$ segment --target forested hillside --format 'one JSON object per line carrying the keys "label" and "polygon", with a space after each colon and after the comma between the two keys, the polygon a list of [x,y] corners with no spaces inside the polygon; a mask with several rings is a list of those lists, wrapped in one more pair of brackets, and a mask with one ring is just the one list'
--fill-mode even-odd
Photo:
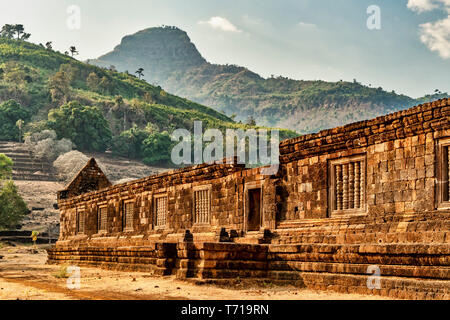
{"label": "forested hillside", "polygon": [[143,68],[146,72],[144,76],[149,82],[159,84],[175,94],[212,107],[230,116],[235,115],[236,120],[246,121],[250,117],[256,119],[259,125],[275,126],[292,129],[300,133],[308,133],[374,117],[410,107],[420,103],[448,96],[448,94],[437,91],[426,97],[415,99],[407,96],[360,84],[355,80],[351,82],[340,81],[336,82],[294,80],[282,77],[273,77],[266,79],[243,67],[232,65],[219,65],[208,63],[197,50],[185,32],[175,27],[160,27],[147,29],[123,38],[122,43],[111,52],[91,62],[103,66],[113,65],[121,71]]}
{"label": "forested hillside", "polygon": [[[217,128],[221,130],[228,128],[249,128],[250,126],[238,123],[223,114],[208,107],[168,93],[161,87],[152,85],[141,79],[139,73],[118,72],[113,68],[102,68],[81,62],[75,59],[77,51],[73,46],[65,54],[52,50],[52,42],[36,45],[2,31],[0,39],[0,140],[19,141],[30,135],[48,130],[54,130],[60,139],[69,139],[80,151],[100,151],[111,150],[114,154],[144,160],[147,164],[166,163],[170,153],[172,142],[169,135],[174,129],[185,128],[192,132],[194,121],[198,120],[203,121],[203,128]],[[296,136],[295,132],[282,129],[281,138]]]}

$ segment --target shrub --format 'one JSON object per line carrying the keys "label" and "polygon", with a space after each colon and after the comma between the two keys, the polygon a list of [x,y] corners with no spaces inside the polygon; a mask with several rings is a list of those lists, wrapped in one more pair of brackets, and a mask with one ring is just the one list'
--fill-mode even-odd
{"label": "shrub", "polygon": [[48,115],[49,123],[49,127],[55,130],[59,138],[64,138],[69,139],[76,145],[79,150],[86,151],[104,151],[110,146],[111,140],[111,132],[107,121],[102,114],[99,108],[90,106],[82,106],[78,101],[73,101],[60,107],[60,108],[51,110]]}
{"label": "shrub", "polygon": [[44,130],[44,131],[32,134],[25,139],[25,144],[27,148],[31,151],[34,157],[41,160],[45,160],[51,162],[55,161],[59,156],[68,152],[72,150],[74,147],[73,143],[69,140],[64,138],[60,140],[56,140],[57,136],[56,132],[52,130]]}
{"label": "shrub", "polygon": [[0,228],[8,229],[16,226],[21,221],[23,217],[27,212],[27,206],[18,192],[17,188],[11,180],[6,182],[0,182]]}
{"label": "shrub", "polygon": [[148,133],[144,130],[138,128],[135,126],[129,130],[122,132],[120,135],[113,138],[112,146],[112,150],[113,154],[117,156],[121,156],[133,159],[139,159],[142,157],[142,153],[143,141],[148,137]]}
{"label": "shrub", "polygon": [[78,151],[71,151],[62,155],[61,155],[53,162],[53,166],[55,167],[60,178],[61,179],[68,182],[84,167],[89,160],[87,156],[82,153]]}
{"label": "shrub", "polygon": [[64,279],[69,278],[69,275],[67,269],[68,269],[68,265],[62,265],[58,271],[53,274],[54,277],[60,279]]}
{"label": "shrub", "polygon": [[173,145],[170,135],[166,132],[159,133],[158,131],[154,133],[150,134],[148,138],[143,142],[143,162],[148,165],[158,165],[162,164],[166,165],[171,164],[171,153]]}
{"label": "shrub", "polygon": [[29,115],[27,110],[14,100],[10,100],[0,104],[0,140],[14,141],[18,140],[20,134],[19,129],[16,125],[17,121],[20,120],[28,119]]}
{"label": "shrub", "polygon": [[4,179],[9,179],[12,173],[13,161],[8,157],[4,154],[0,154],[0,181]]}

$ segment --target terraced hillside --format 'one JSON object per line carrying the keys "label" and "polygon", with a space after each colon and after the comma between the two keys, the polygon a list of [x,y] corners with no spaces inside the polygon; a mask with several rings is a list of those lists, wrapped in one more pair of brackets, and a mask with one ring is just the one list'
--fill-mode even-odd
{"label": "terraced hillside", "polygon": [[13,170],[13,180],[24,181],[57,181],[56,175],[51,165],[33,158],[30,153],[22,144],[0,141],[0,152],[12,159],[14,163]]}

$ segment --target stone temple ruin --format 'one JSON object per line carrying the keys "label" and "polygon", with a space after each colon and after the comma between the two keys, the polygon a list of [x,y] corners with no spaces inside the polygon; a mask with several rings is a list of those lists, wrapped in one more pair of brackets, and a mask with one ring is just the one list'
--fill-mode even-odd
{"label": "stone temple ruin", "polygon": [[206,164],[175,170],[113,187],[92,158],[66,189],[57,193],[61,215],[60,241],[48,252],[48,263],[68,263],[126,270],[136,270],[199,280],[247,279],[289,283],[308,288],[353,293],[376,294],[399,298],[450,299],[450,99],[443,99],[385,116],[283,141],[280,145],[280,169],[276,175],[261,175],[261,168],[249,169],[237,164]]}

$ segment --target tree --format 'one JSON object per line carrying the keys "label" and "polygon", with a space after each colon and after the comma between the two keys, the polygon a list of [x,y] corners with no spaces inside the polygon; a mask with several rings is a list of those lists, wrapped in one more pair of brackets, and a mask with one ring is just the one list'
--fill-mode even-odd
{"label": "tree", "polygon": [[114,155],[126,157],[132,159],[138,159],[142,158],[142,154],[143,142],[148,136],[148,132],[144,130],[140,129],[135,125],[131,129],[122,132],[120,135],[113,138],[112,147],[112,151]]}
{"label": "tree", "polygon": [[144,140],[143,145],[143,162],[148,165],[167,165],[171,163],[171,152],[174,144],[171,139],[170,135],[166,132],[156,132],[149,135],[147,139]]}
{"label": "tree", "polygon": [[24,123],[25,122],[21,119],[19,119],[16,123],[16,125],[19,130],[19,143],[23,142],[22,141],[23,131],[22,132]]}
{"label": "tree", "polygon": [[49,83],[49,88],[51,96],[53,102],[62,103],[66,103],[70,95],[71,88],[70,85],[70,79],[67,73],[63,71],[59,71],[50,78]]}
{"label": "tree", "polygon": [[29,33],[23,33],[21,37],[20,36],[20,40],[26,41],[27,40],[31,37],[31,34]]}
{"label": "tree", "polygon": [[9,39],[11,39],[13,38],[15,33],[14,26],[10,24],[5,24],[2,28],[0,32],[1,37]]}
{"label": "tree", "polygon": [[23,34],[24,32],[24,26],[21,24],[17,24],[13,26],[14,33],[15,32],[17,35],[17,40],[20,40],[22,32]]}
{"label": "tree", "polygon": [[79,53],[76,48],[75,46],[71,46],[70,49],[69,49],[72,56],[73,57],[74,55],[78,55]]}
{"label": "tree", "polygon": [[46,42],[45,46],[48,50],[52,50],[53,49],[52,44],[52,42],[50,41],[48,42]]}
{"label": "tree", "polygon": [[139,68],[135,73],[138,75],[139,79],[144,76],[143,71],[144,73],[144,69],[143,68]]}
{"label": "tree", "polygon": [[15,227],[27,212],[27,207],[25,203],[18,193],[17,188],[11,180],[13,161],[3,154],[0,154],[0,229]]}
{"label": "tree", "polygon": [[29,119],[29,114],[28,110],[23,107],[17,102],[14,100],[9,100],[0,104],[0,140],[17,141],[20,133],[19,129],[15,124],[21,119]]}
{"label": "tree", "polygon": [[90,89],[93,91],[97,91],[99,88],[100,80],[96,73],[95,72],[91,72],[86,79],[86,83],[89,89]]}
{"label": "tree", "polygon": [[5,229],[16,227],[22,219],[27,212],[27,205],[19,194],[17,188],[12,181],[4,181],[0,183],[0,228]]}
{"label": "tree", "polygon": [[[117,110],[121,110],[122,108],[125,104],[122,95],[121,97],[120,95],[115,97],[115,104],[114,108]],[[127,108],[123,108],[123,131],[126,131],[127,121]]]}
{"label": "tree", "polygon": [[1,154],[0,152],[0,181],[3,180],[8,179],[10,178],[12,173],[13,161],[8,157],[5,154]]}
{"label": "tree", "polygon": [[100,80],[99,87],[100,89],[102,94],[109,94],[113,92],[114,91],[114,87],[112,82],[105,76]]}
{"label": "tree", "polygon": [[111,133],[109,125],[98,107],[92,106],[83,106],[77,101],[73,101],[63,105],[57,109],[53,109],[49,112],[48,119],[48,124],[57,134],[59,139],[64,138],[71,140],[77,147],[77,149],[84,151],[104,151],[110,146],[111,140]]}
{"label": "tree", "polygon": [[256,126],[256,122],[253,116],[249,116],[246,123],[251,126]]}

